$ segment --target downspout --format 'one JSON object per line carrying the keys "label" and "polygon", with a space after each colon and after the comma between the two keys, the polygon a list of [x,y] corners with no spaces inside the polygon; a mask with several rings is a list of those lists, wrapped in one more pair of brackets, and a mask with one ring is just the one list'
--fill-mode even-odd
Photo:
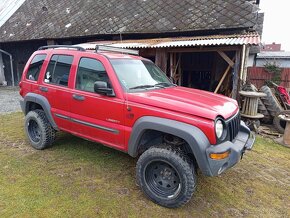
{"label": "downspout", "polygon": [[12,55],[9,53],[1,49],[0,48],[0,52],[1,52],[9,56],[10,60],[11,73],[12,85],[13,86],[15,86],[14,78],[13,63]]}

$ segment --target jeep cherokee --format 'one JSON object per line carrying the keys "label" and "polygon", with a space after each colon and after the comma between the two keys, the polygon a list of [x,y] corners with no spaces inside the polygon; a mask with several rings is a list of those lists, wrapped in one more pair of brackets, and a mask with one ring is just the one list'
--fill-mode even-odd
{"label": "jeep cherokee", "polygon": [[161,70],[152,62],[138,55],[137,51],[103,46],[96,46],[96,50],[87,50],[81,47],[60,45],[58,46],[43,46],[33,53],[26,65],[20,83],[21,106],[25,116],[25,131],[29,141],[35,149],[44,149],[49,147],[53,144],[57,131],[64,131],[92,141],[98,142],[127,153],[133,157],[139,157],[136,168],[136,175],[138,184],[147,197],[158,204],[167,207],[178,207],[188,202],[197,187],[196,170],[199,169],[205,176],[217,176],[234,165],[240,160],[244,152],[252,148],[254,141],[254,136],[240,119],[239,108],[237,102],[230,98],[204,91],[177,86],[171,82]]}

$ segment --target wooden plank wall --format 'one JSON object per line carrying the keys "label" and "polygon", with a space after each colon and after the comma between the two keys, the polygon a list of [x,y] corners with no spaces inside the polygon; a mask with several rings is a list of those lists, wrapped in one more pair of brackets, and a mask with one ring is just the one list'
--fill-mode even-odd
{"label": "wooden plank wall", "polygon": [[[259,89],[262,85],[263,86],[266,80],[271,80],[271,79],[273,75],[265,70],[263,67],[248,67],[247,72],[247,79],[252,83]],[[281,78],[281,82],[282,81],[280,85],[285,87],[289,89],[290,87],[290,68],[282,68]]]}

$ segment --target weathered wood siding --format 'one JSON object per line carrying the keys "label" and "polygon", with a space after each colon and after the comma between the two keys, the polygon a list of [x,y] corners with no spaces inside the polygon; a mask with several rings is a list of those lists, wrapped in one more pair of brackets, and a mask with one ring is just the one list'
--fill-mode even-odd
{"label": "weathered wood siding", "polygon": [[[274,75],[266,71],[265,70],[263,67],[248,67],[247,75],[247,79],[252,83],[258,88],[259,88],[264,85],[265,81],[270,80],[271,80],[272,76]],[[290,68],[282,68],[281,77],[281,85],[287,88],[290,88]]]}

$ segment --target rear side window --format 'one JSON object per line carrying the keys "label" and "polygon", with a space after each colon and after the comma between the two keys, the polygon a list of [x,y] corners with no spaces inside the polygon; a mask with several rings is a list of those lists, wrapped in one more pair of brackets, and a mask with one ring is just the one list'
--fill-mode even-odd
{"label": "rear side window", "polygon": [[70,72],[71,66],[73,60],[73,56],[63,55],[53,55],[51,59],[47,68],[44,80],[45,83],[50,83],[59,85],[64,86],[68,86],[68,80]]}
{"label": "rear side window", "polygon": [[38,54],[40,55],[35,55],[35,56],[32,60],[28,69],[26,76],[26,78],[30,80],[37,81],[38,79],[41,68],[46,57],[46,55],[44,54]]}

